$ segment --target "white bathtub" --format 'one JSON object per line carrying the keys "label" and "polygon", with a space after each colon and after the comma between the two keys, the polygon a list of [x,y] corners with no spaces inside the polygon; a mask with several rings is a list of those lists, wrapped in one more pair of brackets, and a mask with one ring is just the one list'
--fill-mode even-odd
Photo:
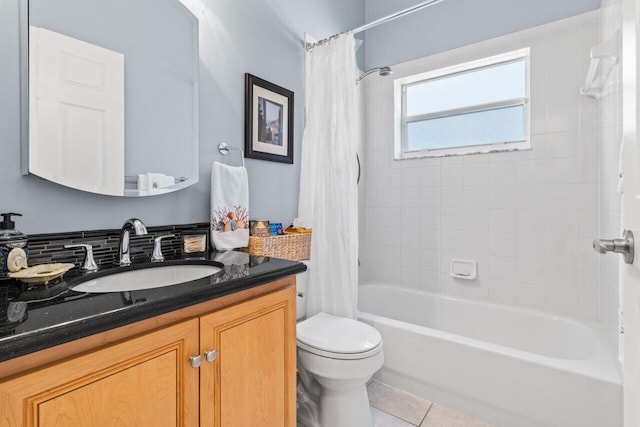
{"label": "white bathtub", "polygon": [[607,349],[596,325],[534,311],[454,298],[387,284],[365,283],[359,287],[359,319],[377,328],[383,336],[385,359],[384,366],[375,376],[379,380],[498,426],[513,427],[536,426],[589,427],[622,427],[622,382],[615,358]]}

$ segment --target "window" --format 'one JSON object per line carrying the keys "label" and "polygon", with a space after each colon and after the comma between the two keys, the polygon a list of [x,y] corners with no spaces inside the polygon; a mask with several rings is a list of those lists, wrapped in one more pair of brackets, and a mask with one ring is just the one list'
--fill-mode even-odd
{"label": "window", "polygon": [[516,51],[395,80],[395,158],[400,159],[514,150],[530,148],[529,135],[529,48]]}

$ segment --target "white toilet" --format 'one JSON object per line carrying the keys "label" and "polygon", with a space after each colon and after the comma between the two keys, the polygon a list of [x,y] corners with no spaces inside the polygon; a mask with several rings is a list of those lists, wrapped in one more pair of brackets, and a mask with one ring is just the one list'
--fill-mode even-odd
{"label": "white toilet", "polygon": [[373,427],[366,388],[366,384],[376,371],[382,367],[383,363],[382,339],[380,333],[370,325],[351,319],[320,313],[302,321],[306,312],[306,303],[305,298],[308,278],[306,273],[297,275],[298,292],[304,296],[298,298],[297,350],[298,362],[307,373],[311,374],[320,385],[319,418],[321,427]]}

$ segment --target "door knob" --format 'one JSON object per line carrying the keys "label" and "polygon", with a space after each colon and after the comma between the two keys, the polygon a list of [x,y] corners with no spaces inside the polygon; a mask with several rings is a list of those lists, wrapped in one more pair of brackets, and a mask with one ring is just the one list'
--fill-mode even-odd
{"label": "door knob", "polygon": [[197,355],[189,357],[189,361],[190,365],[194,368],[199,368],[202,364],[202,360],[203,362],[202,356],[198,355]]}
{"label": "door knob", "polygon": [[602,254],[609,252],[619,253],[623,255],[624,262],[628,264],[632,264],[634,259],[634,238],[633,233],[629,230],[624,230],[622,238],[618,239],[597,239],[593,241],[593,249]]}
{"label": "door knob", "polygon": [[204,352],[204,355],[207,362],[212,362],[217,358],[217,354],[216,350],[208,350]]}

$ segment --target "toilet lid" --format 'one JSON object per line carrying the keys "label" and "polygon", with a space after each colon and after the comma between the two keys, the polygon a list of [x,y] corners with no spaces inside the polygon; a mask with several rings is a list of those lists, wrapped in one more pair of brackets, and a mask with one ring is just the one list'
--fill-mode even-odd
{"label": "toilet lid", "polygon": [[379,346],[382,340],[380,334],[376,329],[369,325],[352,319],[334,316],[321,312],[302,322],[297,325],[297,340],[302,343],[315,348],[333,353],[351,354],[367,352]]}

